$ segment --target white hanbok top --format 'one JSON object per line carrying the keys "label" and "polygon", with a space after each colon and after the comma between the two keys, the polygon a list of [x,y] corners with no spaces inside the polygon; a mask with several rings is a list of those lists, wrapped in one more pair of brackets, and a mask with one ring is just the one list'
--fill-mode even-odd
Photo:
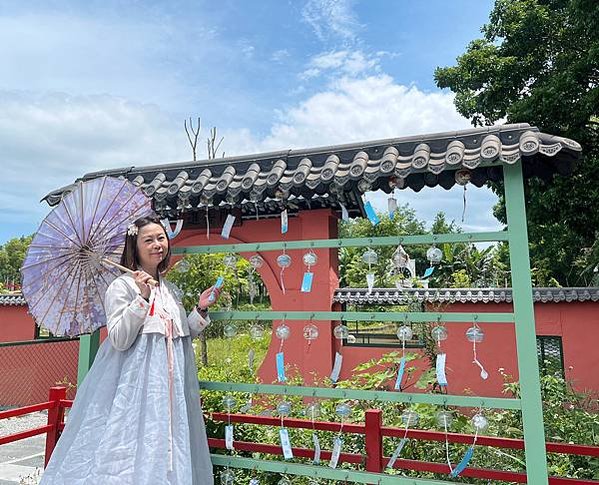
{"label": "white hanbok top", "polygon": [[153,288],[148,302],[141,295],[141,291],[130,274],[123,274],[111,283],[107,291],[105,300],[106,306],[108,337],[112,344],[116,349],[124,351],[131,347],[140,333],[154,333],[167,334],[164,321],[159,310],[150,316],[150,310],[152,302],[162,311],[166,312],[172,320],[174,337],[187,336],[195,337],[211,322],[208,316],[203,317],[195,308],[188,316],[178,296],[181,292],[174,284],[160,277],[160,285]]}

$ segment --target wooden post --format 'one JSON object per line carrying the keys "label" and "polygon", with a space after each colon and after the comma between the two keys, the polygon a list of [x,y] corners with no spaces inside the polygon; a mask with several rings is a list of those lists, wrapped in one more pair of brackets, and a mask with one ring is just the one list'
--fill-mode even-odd
{"label": "wooden post", "polygon": [[382,410],[370,409],[365,412],[365,424],[366,428],[365,439],[366,461],[366,471],[379,473],[383,471],[383,463],[382,422]]}
{"label": "wooden post", "polygon": [[48,464],[52,453],[60,436],[60,426],[63,422],[64,416],[64,408],[60,403],[60,401],[66,399],[66,387],[52,387],[49,391],[49,398],[48,400],[53,402],[52,406],[48,411],[48,417],[47,424],[53,427],[47,432],[46,439],[45,456],[44,467]]}

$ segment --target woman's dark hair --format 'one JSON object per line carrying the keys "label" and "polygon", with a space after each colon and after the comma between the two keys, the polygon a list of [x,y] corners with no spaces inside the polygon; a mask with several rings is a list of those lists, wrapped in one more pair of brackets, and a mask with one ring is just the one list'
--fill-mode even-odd
{"label": "woman's dark hair", "polygon": [[134,221],[133,223],[137,228],[136,234],[131,235],[128,230],[126,237],[120,264],[132,270],[137,270],[140,264],[137,249],[137,241],[139,229],[150,224],[157,224],[164,230],[168,243],[168,250],[166,255],[156,268],[160,274],[164,273],[168,268],[170,263],[171,251],[170,241],[164,227],[156,215],[149,215],[151,216],[142,217]]}

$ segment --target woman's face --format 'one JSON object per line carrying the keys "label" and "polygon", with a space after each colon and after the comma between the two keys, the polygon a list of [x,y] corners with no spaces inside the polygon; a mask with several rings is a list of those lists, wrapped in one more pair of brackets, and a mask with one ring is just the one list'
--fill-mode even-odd
{"label": "woman's face", "polygon": [[137,237],[137,252],[140,264],[144,271],[154,275],[159,264],[167,255],[169,246],[169,242],[164,229],[160,224],[150,223],[140,228]]}

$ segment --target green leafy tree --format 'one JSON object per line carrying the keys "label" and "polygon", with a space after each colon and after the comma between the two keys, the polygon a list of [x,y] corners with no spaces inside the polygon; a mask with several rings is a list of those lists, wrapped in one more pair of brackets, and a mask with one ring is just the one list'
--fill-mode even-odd
{"label": "green leafy tree", "polygon": [[[471,42],[463,55],[459,56],[455,66],[439,68],[435,71],[436,84],[442,88],[449,88],[456,94],[455,104],[459,112],[470,119],[474,125],[489,125],[505,119],[511,122],[528,122],[548,132],[572,138],[583,144],[584,159],[569,177],[557,177],[547,185],[539,180],[528,180],[526,188],[530,249],[538,285],[556,284],[573,285],[590,283],[599,257],[599,249],[596,244],[599,225],[599,211],[593,210],[599,204],[599,188],[596,182],[599,171],[599,2],[592,0],[496,0],[488,22],[482,29],[482,37]],[[495,213],[499,220],[506,223],[502,188],[499,184],[492,186],[501,198]]]}
{"label": "green leafy tree", "polygon": [[23,236],[18,238],[13,238],[0,247],[0,282],[5,283],[20,283],[20,269],[22,265],[28,248],[32,240],[32,236]]}

